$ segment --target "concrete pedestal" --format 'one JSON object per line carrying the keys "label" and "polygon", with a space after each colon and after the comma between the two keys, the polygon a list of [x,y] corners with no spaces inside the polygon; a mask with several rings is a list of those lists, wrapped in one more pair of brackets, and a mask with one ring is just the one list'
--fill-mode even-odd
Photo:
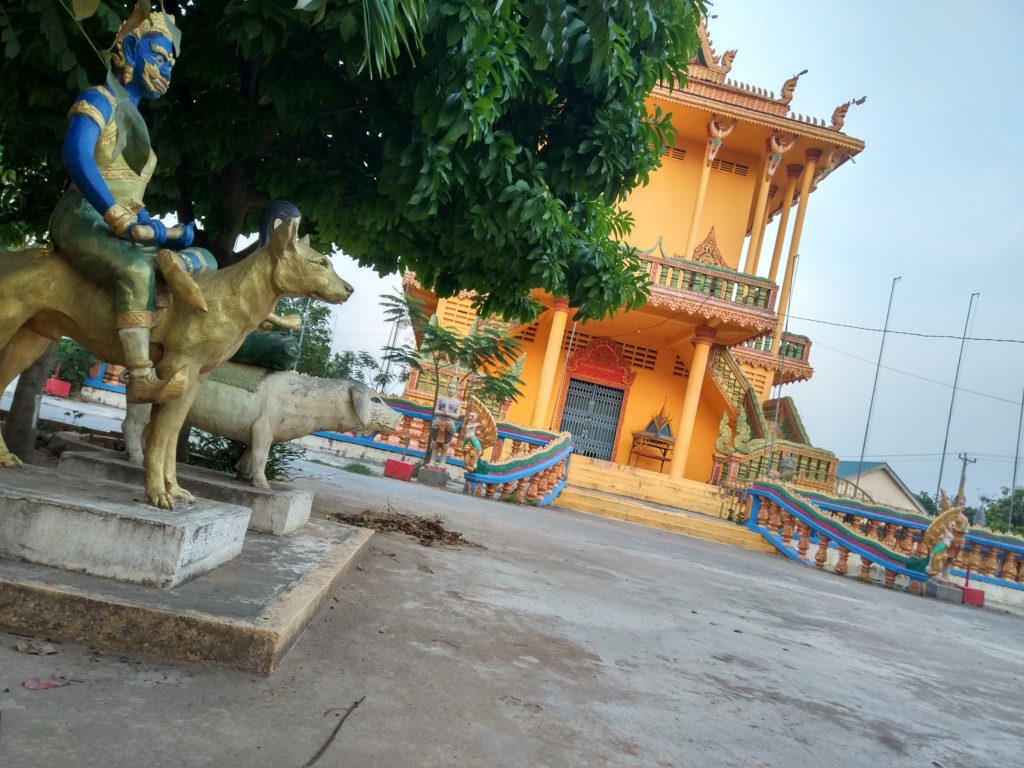
{"label": "concrete pedestal", "polygon": [[925,596],[932,597],[957,604],[963,604],[963,591],[959,586],[952,584],[945,584],[930,580],[925,585]]}
{"label": "concrete pedestal", "polygon": [[449,480],[448,472],[443,467],[427,465],[420,468],[417,478],[418,482],[426,484],[435,487],[446,487]]}
{"label": "concrete pedestal", "polygon": [[[277,487],[270,490],[260,489],[233,479],[220,473],[179,463],[178,470],[180,485],[200,498],[249,507],[253,511],[249,521],[249,530],[280,535],[290,533],[307,522],[310,516],[313,495],[312,491]],[[65,451],[61,456],[57,471],[63,475],[97,477],[141,487],[144,482],[144,469],[117,455],[99,451],[79,452]]]}
{"label": "concrete pedestal", "polygon": [[59,639],[109,652],[152,655],[183,661],[213,663],[264,675],[271,673],[366,549],[373,531],[328,522],[312,521],[288,537],[248,533],[241,554],[231,562],[184,585],[166,589],[128,584],[0,557],[0,626],[28,635]]}
{"label": "concrete pedestal", "polygon": [[141,488],[95,479],[60,475],[46,468],[28,467],[0,471],[0,556],[123,581],[160,587],[175,587],[234,559],[241,551],[250,512],[246,507],[209,501],[173,511],[160,510],[145,503]]}

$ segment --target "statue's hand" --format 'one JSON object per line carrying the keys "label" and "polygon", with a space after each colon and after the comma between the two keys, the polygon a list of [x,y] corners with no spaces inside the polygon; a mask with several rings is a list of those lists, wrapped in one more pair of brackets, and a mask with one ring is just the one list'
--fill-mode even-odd
{"label": "statue's hand", "polygon": [[187,248],[193,243],[195,231],[194,228],[194,222],[176,224],[167,230],[167,238],[164,245],[176,250],[181,250]]}
{"label": "statue's hand", "polygon": [[127,231],[129,238],[136,242],[159,246],[163,246],[168,241],[168,234],[166,226],[158,220],[151,217],[143,207],[136,215],[136,223],[129,226]]}

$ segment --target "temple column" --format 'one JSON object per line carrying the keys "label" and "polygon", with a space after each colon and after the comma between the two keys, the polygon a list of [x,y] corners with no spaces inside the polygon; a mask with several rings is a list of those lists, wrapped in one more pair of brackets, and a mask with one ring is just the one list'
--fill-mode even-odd
{"label": "temple column", "polygon": [[756,189],[756,198],[749,242],[743,269],[745,273],[756,276],[759,258],[763,228],[770,184],[770,179],[767,175],[767,170],[770,160],[766,155],[760,174],[760,179]]}
{"label": "temple column", "polygon": [[694,342],[695,347],[681,409],[679,414],[673,454],[670,466],[670,476],[680,478],[684,473],[693,436],[695,421],[710,350],[715,337],[715,329],[705,326],[697,327]]}
{"label": "temple column", "polygon": [[555,298],[552,307],[552,320],[544,355],[537,392],[537,396],[530,422],[532,426],[539,428],[546,429],[548,425],[547,412],[551,402],[552,389],[557,369],[557,363],[567,321],[568,307],[568,301],[563,298]]}
{"label": "temple column", "polygon": [[758,190],[758,198],[751,230],[751,239],[747,257],[747,266],[744,271],[756,277],[764,231],[767,221],[767,202],[772,193],[771,188],[771,181],[784,155],[796,142],[796,135],[774,132],[766,141],[764,162],[761,180]]}
{"label": "temple column", "polygon": [[784,279],[781,287],[778,305],[776,329],[772,344],[771,353],[776,356],[779,351],[786,318],[791,290],[796,257],[799,251],[799,245],[809,197],[811,184],[814,179],[817,163],[823,152],[818,149],[807,150],[805,155],[806,161],[801,180],[800,198],[788,255]]}
{"label": "temple column", "polygon": [[687,259],[692,258],[692,253],[697,244],[698,228],[706,196],[711,166],[719,150],[724,143],[724,138],[730,134],[735,126],[735,120],[728,121],[713,114],[707,128],[709,138],[705,148],[704,161],[701,170],[686,246],[683,252],[683,257]]}
{"label": "temple column", "polygon": [[787,230],[789,217],[795,194],[796,184],[803,167],[799,164],[789,164],[787,168],[787,183],[783,193],[783,198],[779,226],[768,277],[772,282],[776,281],[777,274]]}

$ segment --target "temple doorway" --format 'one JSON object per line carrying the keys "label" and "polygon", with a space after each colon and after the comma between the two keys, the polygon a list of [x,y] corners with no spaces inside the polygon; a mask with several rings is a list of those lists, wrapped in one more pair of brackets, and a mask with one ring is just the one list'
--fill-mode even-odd
{"label": "temple doorway", "polygon": [[615,444],[625,390],[579,379],[569,379],[560,426],[560,430],[572,433],[576,454],[604,460],[611,460]]}

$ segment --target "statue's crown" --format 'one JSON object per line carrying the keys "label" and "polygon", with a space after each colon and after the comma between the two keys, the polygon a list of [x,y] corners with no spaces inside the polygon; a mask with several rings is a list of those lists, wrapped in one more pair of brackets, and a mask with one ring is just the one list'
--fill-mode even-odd
{"label": "statue's crown", "polygon": [[143,3],[138,3],[130,16],[124,21],[119,29],[115,39],[115,46],[130,35],[140,39],[148,34],[160,34],[168,38],[176,47],[180,38],[180,32],[176,26],[174,17],[161,10],[146,11],[143,7]]}

